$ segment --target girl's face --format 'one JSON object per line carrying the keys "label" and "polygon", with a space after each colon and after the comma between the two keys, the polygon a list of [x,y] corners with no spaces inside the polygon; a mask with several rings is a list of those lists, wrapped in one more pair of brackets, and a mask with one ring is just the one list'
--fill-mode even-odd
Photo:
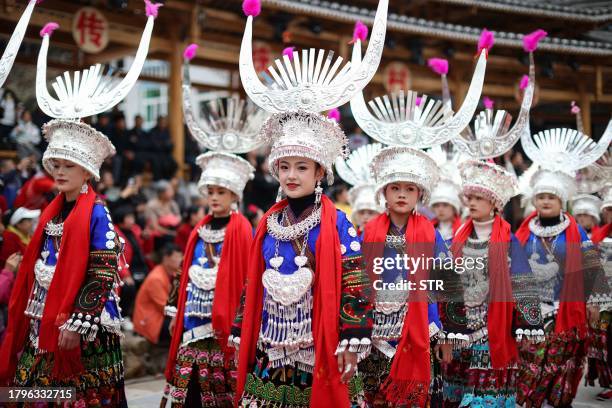
{"label": "girl's face", "polygon": [[560,199],[556,196],[552,194],[548,193],[541,193],[536,195],[534,202],[535,207],[540,216],[545,217],[559,217],[561,213],[562,204]]}
{"label": "girl's face", "polygon": [[322,167],[312,160],[299,157],[290,157],[279,160],[279,167],[278,173],[281,187],[284,193],[291,198],[297,198],[309,195],[314,192],[317,182],[323,178],[324,172]]}
{"label": "girl's face", "polygon": [[402,215],[408,214],[416,208],[416,205],[421,195],[420,189],[416,184],[408,182],[395,182],[387,185],[384,190],[384,194],[387,207],[390,212]]}
{"label": "girl's face", "polygon": [[59,191],[65,193],[69,193],[79,191],[84,184],[91,178],[91,174],[82,167],[70,161],[62,159],[51,159],[51,174],[54,179]]}
{"label": "girl's face", "polygon": [[593,227],[597,225],[596,219],[592,215],[586,214],[576,214],[575,218],[578,224],[584,229],[588,231],[590,231]]}
{"label": "girl's face", "polygon": [[469,210],[470,215],[473,220],[482,222],[492,219],[493,209],[494,211],[494,204],[489,200],[480,195],[474,194],[466,194],[466,199]]}
{"label": "girl's face", "polygon": [[230,212],[232,203],[238,201],[238,197],[232,192],[226,188],[220,186],[210,185],[207,187],[208,199],[209,207],[213,214],[213,216],[221,217],[222,216],[227,216]]}
{"label": "girl's face", "polygon": [[356,220],[358,224],[358,226],[362,227],[366,225],[369,221],[376,217],[379,213],[375,211],[367,209],[363,210],[361,210],[356,213]]}
{"label": "girl's face", "polygon": [[438,221],[443,222],[448,222],[453,220],[456,214],[455,212],[455,208],[451,205],[447,203],[437,203],[432,206],[432,209]]}
{"label": "girl's face", "polygon": [[34,220],[32,219],[22,219],[22,220],[14,226],[21,232],[27,235],[31,235],[33,232]]}

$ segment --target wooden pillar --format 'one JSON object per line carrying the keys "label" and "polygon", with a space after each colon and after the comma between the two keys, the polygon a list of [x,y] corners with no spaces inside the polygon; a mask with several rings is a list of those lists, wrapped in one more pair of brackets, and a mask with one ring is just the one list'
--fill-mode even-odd
{"label": "wooden pillar", "polygon": [[579,86],[579,93],[580,97],[579,106],[580,106],[584,130],[585,134],[592,136],[591,117],[591,103],[590,99],[589,94],[586,90],[584,84],[580,83]]}
{"label": "wooden pillar", "polygon": [[185,136],[184,131],[182,107],[182,47],[184,44],[178,40],[178,35],[175,35],[172,42],[173,46],[170,56],[170,72],[168,93],[169,97],[168,101],[169,129],[174,147],[173,156],[178,165],[177,175],[183,177],[184,164]]}

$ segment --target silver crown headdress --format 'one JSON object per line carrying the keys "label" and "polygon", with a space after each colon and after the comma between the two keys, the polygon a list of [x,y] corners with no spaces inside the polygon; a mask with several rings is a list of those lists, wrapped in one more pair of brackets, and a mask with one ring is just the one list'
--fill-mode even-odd
{"label": "silver crown headdress", "polygon": [[439,169],[435,162],[428,154],[423,151],[403,146],[393,146],[382,149],[373,159],[370,166],[377,186],[377,197],[380,203],[382,201],[384,189],[388,184],[396,182],[410,182],[416,184],[422,191],[422,202],[427,205],[432,190],[439,178]]}
{"label": "silver crown headdress", "polygon": [[602,205],[602,200],[598,197],[594,195],[590,194],[579,194],[572,198],[571,204],[572,212],[573,216],[584,214],[593,216],[598,224],[600,221],[600,209]]}
{"label": "silver crown headdress", "polygon": [[[477,107],[481,94],[486,68],[486,50],[481,51],[466,97],[459,111],[455,115],[447,104],[424,95],[419,96],[417,92],[409,90],[406,95],[403,90],[398,93],[376,98],[367,105],[362,92],[358,92],[351,101],[351,109],[356,122],[369,136],[382,143],[389,145],[399,145],[417,148],[425,148],[442,144],[456,137],[469,123]],[[361,62],[361,51],[356,46],[353,50],[352,64],[356,65]]]}
{"label": "silver crown headdress", "polygon": [[376,143],[366,145],[359,148],[352,152],[347,159],[337,158],[335,163],[335,167],[338,174],[344,181],[352,185],[352,187],[349,191],[349,200],[353,213],[362,210],[372,210],[378,212],[384,211],[376,199],[376,184],[370,168],[370,164],[375,156],[384,148],[381,144]]}
{"label": "silver crown headdress", "polygon": [[2,87],[11,70],[27,29],[35,5],[41,1],[39,0],[30,0],[15,28],[3,53],[0,62],[0,88]]}
{"label": "silver crown headdress", "polygon": [[459,168],[462,180],[462,195],[477,194],[482,196],[493,202],[498,211],[501,211],[507,202],[513,197],[518,194],[518,181],[516,176],[507,171],[498,165],[492,163],[476,160],[470,160],[460,164]]}
{"label": "silver crown headdress", "polygon": [[146,58],[154,24],[160,4],[151,4],[149,0],[145,0],[147,21],[135,58],[127,74],[118,84],[114,84],[112,77],[103,75],[101,66],[98,64],[82,71],[75,72],[72,80],[69,72],[65,72],[63,76],[58,76],[52,85],[55,91],[56,98],[49,94],[46,83],[47,57],[51,34],[59,26],[55,23],[49,23],[41,30],[42,42],[37,63],[36,94],[38,105],[43,112],[56,119],[44,125],[43,132],[49,144],[43,156],[43,166],[51,172],[51,159],[66,159],[78,164],[90,172],[95,178],[99,180],[99,169],[106,157],[115,154],[115,148],[105,135],[79,120],[81,118],[101,113],[113,107],[126,97],[138,79]]}
{"label": "silver crown headdress", "polygon": [[204,116],[199,122],[196,118],[191,100],[191,83],[189,69],[189,62],[195,55],[197,45],[191,43],[184,52],[183,82],[183,110],[185,121],[191,134],[201,147],[212,150],[197,157],[196,164],[201,167],[202,173],[198,184],[198,188],[203,196],[207,194],[206,188],[210,185],[216,185],[226,188],[236,194],[240,200],[247,182],[254,177],[254,169],[251,163],[232,153],[245,153],[260,147],[262,142],[257,136],[267,116],[266,112],[247,102],[237,97],[221,98],[208,101]]}
{"label": "silver crown headdress", "polygon": [[590,137],[576,130],[564,128],[551,129],[540,132],[532,137],[528,134],[524,134],[521,138],[523,148],[528,157],[539,166],[539,170],[532,176],[531,183],[533,197],[539,193],[551,193],[556,195],[564,202],[570,199],[577,189],[575,180],[576,172],[592,164],[606,152],[612,140],[612,121],[610,121],[604,134],[598,143],[594,142]]}
{"label": "silver crown headdress", "polygon": [[201,194],[207,196],[207,186],[213,185],[223,187],[233,192],[242,200],[243,191],[248,181],[253,178],[255,169],[249,162],[238,156],[230,153],[220,152],[207,152],[196,157],[196,164],[202,168],[202,173],[198,184],[198,188]]}
{"label": "silver crown headdress", "polygon": [[[266,85],[260,81],[254,67],[252,51],[252,33],[253,17],[257,13],[249,13],[240,51],[240,75],[243,86],[247,94],[255,103],[268,112],[273,113],[264,126],[261,133],[262,138],[273,145],[269,159],[271,174],[278,179],[277,163],[280,158],[292,156],[305,157],[315,161],[322,165],[326,171],[328,184],[333,183],[333,163],[338,156],[346,157],[346,148],[347,140],[342,130],[336,122],[323,116],[321,112],[338,107],[347,102],[367,85],[377,71],[384,47],[387,19],[388,0],[380,0],[378,5],[371,36],[363,63],[348,62],[340,69],[343,59],[339,56],[334,62],[334,52],[321,50],[302,50],[301,55],[296,51],[284,56],[268,68],[270,84]],[[361,50],[361,40],[357,38],[354,48]]]}

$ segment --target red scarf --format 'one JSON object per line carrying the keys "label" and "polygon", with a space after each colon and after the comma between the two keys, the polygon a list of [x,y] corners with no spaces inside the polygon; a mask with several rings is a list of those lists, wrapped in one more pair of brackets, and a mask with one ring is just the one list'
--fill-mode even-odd
{"label": "red scarf", "polygon": [[[90,223],[92,211],[96,200],[96,194],[90,186],[87,194],[80,194],[72,211],[65,221],[59,256],[54,275],[47,296],[39,331],[39,348],[54,354],[54,364],[52,374],[54,378],[63,379],[76,375],[84,370],[81,361],[80,346],[70,350],[58,350],[59,327],[67,320],[74,309],[75,300],[86,278],[90,248]],[[29,320],[24,313],[35,279],[34,266],[39,257],[44,237],[44,229],[47,223],[61,213],[64,203],[64,194],[60,194],[46,207],[41,216],[36,230],[28,246],[18,273],[9,304],[9,316],[6,334],[0,353],[0,383],[12,380],[16,370],[17,356],[26,343],[30,326]]]}
{"label": "red scarf", "polygon": [[[489,292],[490,302],[488,310],[487,323],[491,362],[494,369],[504,369],[518,358],[518,352],[516,342],[512,335],[513,314],[515,303],[512,294],[512,288],[508,263],[508,253],[511,240],[511,226],[498,215],[495,215],[490,238],[488,252]],[[466,222],[454,237],[451,249],[454,258],[462,257],[463,248],[474,227],[472,218],[468,218]]]}
{"label": "red scarf", "polygon": [[594,244],[598,244],[601,242],[610,235],[610,233],[612,230],[612,223],[610,223],[598,228],[596,231],[592,232],[591,239]]}
{"label": "red scarf", "polygon": [[[339,408],[349,406],[348,387],[341,382],[335,353],[339,338],[339,317],[341,293],[342,271],[340,243],[336,225],[337,215],[335,205],[323,195],[320,231],[316,244],[316,268],[313,286],[313,318],[312,325],[315,353],[315,362],[310,407],[326,407],[333,406]],[[267,230],[267,220],[271,213],[281,210],[288,205],[287,200],[283,200],[272,207],[264,216],[258,226],[254,242],[250,250],[246,300],[241,332],[241,340],[236,397],[237,402],[243,392],[247,375],[250,371],[255,360],[255,353],[261,325],[263,297],[262,277],[265,267],[262,250],[263,243]]]}
{"label": "red scarf", "polygon": [[[227,342],[245,281],[249,259],[243,254],[251,244],[252,238],[252,231],[250,223],[242,214],[234,212],[231,216],[227,227],[216,279],[212,311],[212,323],[216,339],[224,353],[226,363],[233,358],[233,348],[227,347]],[[182,341],[185,305],[187,298],[187,287],[189,280],[189,269],[192,265],[195,248],[199,238],[198,229],[207,224],[214,218],[208,214],[204,219],[199,222],[191,232],[187,244],[178,294],[176,319],[165,372],[166,378],[170,383],[174,375],[177,351]]]}
{"label": "red scarf", "polygon": [[[568,228],[565,230],[566,234],[566,253],[563,284],[560,299],[566,299],[566,301],[561,301],[559,307],[555,323],[555,333],[563,333],[572,329],[577,329],[580,336],[586,335],[587,328],[586,309],[584,298],[584,281],[582,267],[581,235],[578,226],[574,217],[566,213],[565,215],[570,221]],[[533,218],[537,217],[537,213],[533,212],[523,222],[515,234],[517,238],[524,247],[527,243],[531,232],[529,228],[529,223]]]}
{"label": "red scarf", "polygon": [[[392,364],[390,373],[382,386],[387,399],[395,405],[409,405],[416,404],[423,406],[427,397],[430,380],[430,348],[427,292],[418,290],[410,293],[407,315],[403,326],[402,333]],[[435,230],[429,220],[421,214],[412,214],[408,219],[405,235],[407,247],[407,253],[411,256],[422,256],[424,261],[432,256],[435,242]],[[382,256],[382,252],[390,224],[390,218],[384,213],[378,216],[366,225],[364,241],[376,254],[371,255],[378,257]],[[416,273],[410,275],[410,280],[415,283],[428,278],[429,271],[421,267]],[[371,282],[381,277],[372,276],[371,267],[373,259],[368,252],[366,256]],[[373,244],[377,244],[375,250]]]}
{"label": "red scarf", "polygon": [[[461,226],[461,218],[457,215],[453,218],[452,225],[452,230],[453,236],[455,235]],[[437,218],[435,218],[431,221],[433,225],[436,229],[438,226],[439,222]]]}

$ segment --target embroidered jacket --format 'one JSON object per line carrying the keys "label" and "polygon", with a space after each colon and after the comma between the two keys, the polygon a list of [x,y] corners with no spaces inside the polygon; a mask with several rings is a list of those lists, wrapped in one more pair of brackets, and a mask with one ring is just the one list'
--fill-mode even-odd
{"label": "embroidered jacket", "polygon": [[[118,257],[121,250],[121,243],[116,233],[108,210],[102,201],[98,199],[93,208],[90,223],[90,249],[87,273],[85,281],[75,300],[73,312],[61,329],[79,332],[87,341],[93,341],[100,329],[121,335],[120,323],[121,319],[117,290],[120,280],[118,274]],[[37,281],[34,285],[25,313],[31,318],[31,330],[30,337],[37,346],[39,320],[41,319],[47,292],[39,282],[45,279],[51,279],[57,262],[59,244],[58,238],[45,234],[44,241],[41,251],[39,263],[35,269]]]}
{"label": "embroidered jacket", "polygon": [[[443,270],[441,274],[444,280],[444,290],[438,294],[440,316],[444,330],[445,341],[452,343],[458,342],[464,345],[483,343],[488,340],[489,271],[488,266],[488,258],[489,240],[479,240],[473,230],[471,237],[467,240],[463,249],[462,266],[455,262],[453,271]],[[512,296],[515,303],[512,328],[513,335],[519,339],[524,335],[540,341],[543,334],[539,298],[534,277],[524,251],[516,237],[512,233],[508,253],[508,259]]]}
{"label": "embroidered jacket", "polygon": [[[212,303],[214,296],[214,289],[206,289],[198,286],[197,282],[194,282],[190,274],[189,282],[187,285],[187,297],[183,319],[183,337],[182,344],[186,344],[214,336],[211,317],[212,311]],[[223,246],[223,242],[213,243],[205,243],[202,238],[198,238],[194,251],[191,268],[212,268],[219,263]],[[176,315],[178,296],[182,270],[175,275],[165,311],[165,315],[173,317]]]}
{"label": "embroidered jacket", "polygon": [[[558,310],[560,297],[565,271],[567,248],[566,229],[556,236],[548,238],[540,238],[532,230],[524,248],[537,281],[537,285],[542,302],[542,313],[546,321],[555,316]],[[599,306],[604,309],[609,308],[612,303],[612,298],[610,294],[610,289],[597,248],[592,243],[584,229],[578,225],[581,238],[582,266],[584,277],[584,283],[585,299],[587,304]]]}
{"label": "embroidered jacket", "polygon": [[[352,351],[358,352],[362,358],[369,352],[373,320],[373,312],[370,300],[371,288],[365,270],[361,249],[362,241],[353,225],[341,210],[337,210],[337,220],[336,225],[339,236],[342,258],[342,290],[339,325],[340,341],[338,352],[348,348]],[[292,261],[301,251],[304,237],[300,237],[295,242],[278,241],[278,253],[284,260],[277,270],[283,275],[294,275],[298,266]],[[295,359],[278,358],[278,364],[296,363],[300,368],[311,372],[314,365],[314,352],[311,332],[310,339],[300,346],[300,352],[296,353]],[[275,360],[273,354],[278,348],[261,339],[268,337],[272,331],[270,324],[276,325],[264,306],[261,326],[259,348],[268,354],[271,360]],[[306,267],[316,271],[316,243],[320,230],[320,224],[309,231],[306,253],[307,261]],[[272,269],[270,261],[275,255],[276,240],[266,232],[262,249],[266,269]],[[232,343],[238,347],[243,314],[244,302],[244,290],[241,302],[232,330]],[[303,317],[299,312],[292,325],[301,325],[308,337],[310,319],[307,312]],[[264,292],[264,304],[268,295],[267,288]],[[303,218],[310,212],[304,211]],[[290,222],[299,222],[302,218]]]}

